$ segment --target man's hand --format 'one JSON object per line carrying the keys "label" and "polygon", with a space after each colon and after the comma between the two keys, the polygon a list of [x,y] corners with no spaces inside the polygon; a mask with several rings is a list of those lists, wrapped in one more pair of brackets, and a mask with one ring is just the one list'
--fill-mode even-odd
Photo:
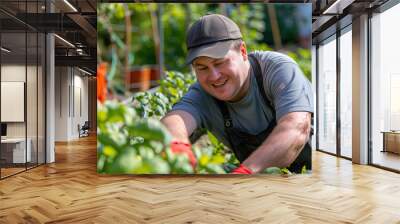
{"label": "man's hand", "polygon": [[231,174],[252,174],[253,172],[248,168],[242,164],[241,165],[232,171]]}
{"label": "man's hand", "polygon": [[196,158],[193,153],[191,148],[191,144],[178,141],[172,141],[171,144],[171,151],[176,154],[183,154],[187,156],[193,168],[195,168],[197,162]]}

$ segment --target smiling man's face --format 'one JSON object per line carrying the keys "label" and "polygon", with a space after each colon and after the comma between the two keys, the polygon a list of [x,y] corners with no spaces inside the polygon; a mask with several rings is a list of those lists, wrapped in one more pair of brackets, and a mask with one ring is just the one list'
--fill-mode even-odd
{"label": "smiling man's face", "polygon": [[192,64],[195,70],[198,82],[199,82],[203,89],[216,98],[223,101],[237,101],[243,98],[248,88],[248,66],[247,53],[245,47],[242,45],[240,52],[231,48],[224,58],[217,58],[219,59],[203,56],[199,57],[194,60]]}

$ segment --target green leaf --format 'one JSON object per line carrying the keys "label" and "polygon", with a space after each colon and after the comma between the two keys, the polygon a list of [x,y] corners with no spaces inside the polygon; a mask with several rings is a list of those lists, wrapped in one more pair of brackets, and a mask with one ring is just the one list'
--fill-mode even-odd
{"label": "green leaf", "polygon": [[205,155],[202,155],[199,160],[199,164],[202,166],[206,166],[209,162],[210,160],[209,156]]}
{"label": "green leaf", "polygon": [[117,150],[116,150],[112,147],[108,146],[105,146],[103,150],[103,154],[107,157],[113,158],[118,154]]}
{"label": "green leaf", "polygon": [[281,171],[282,174],[287,174],[291,175],[293,173],[286,168],[282,168]]}
{"label": "green leaf", "polygon": [[117,45],[120,49],[124,49],[125,45],[121,38],[115,33],[111,33],[111,38],[113,41],[113,42],[117,44]]}
{"label": "green leaf", "polygon": [[304,165],[301,170],[301,174],[307,174],[307,170],[306,165]]}
{"label": "green leaf", "polygon": [[117,19],[123,19],[124,17],[124,10],[122,4],[116,4],[115,11],[114,10],[115,16]]}
{"label": "green leaf", "polygon": [[113,47],[112,50],[112,56],[111,67],[109,72],[107,76],[108,81],[109,80],[113,80],[116,73],[118,62],[118,57],[115,47]]}
{"label": "green leaf", "polygon": [[221,164],[225,162],[225,157],[222,155],[216,155],[212,156],[210,163],[219,164]]}
{"label": "green leaf", "polygon": [[207,166],[205,168],[208,173],[213,174],[224,174],[226,173],[224,169],[220,166],[216,164],[207,164]]}
{"label": "green leaf", "polygon": [[149,143],[149,147],[151,147],[154,151],[157,154],[161,154],[161,153],[163,150],[164,145],[162,143],[155,141],[150,141]]}
{"label": "green leaf", "polygon": [[212,145],[215,146],[219,145],[219,142],[217,138],[209,131],[207,131],[207,134]]}
{"label": "green leaf", "polygon": [[172,164],[171,162],[172,168],[172,173],[179,174],[186,174],[193,173],[194,171],[192,166],[190,165],[189,160],[187,157],[187,156],[179,154],[174,154]]}
{"label": "green leaf", "polygon": [[138,136],[142,137],[147,140],[153,140],[162,142],[165,145],[169,144],[172,138],[166,128],[158,121],[153,119],[146,120],[148,121],[143,120],[139,121],[134,125],[130,127],[129,128],[129,134],[133,136]]}
{"label": "green leaf", "polygon": [[224,166],[222,166],[225,172],[228,173],[232,172],[239,164],[234,165],[236,164],[226,163],[224,164],[222,165]]}
{"label": "green leaf", "polygon": [[104,167],[106,160],[106,156],[102,154],[100,154],[98,155],[97,168],[97,172],[101,173],[102,172],[103,172]]}
{"label": "green leaf", "polygon": [[[121,136],[121,134],[119,133],[115,134],[105,133],[99,133],[98,132],[97,137],[98,142],[104,145],[104,147],[106,146],[110,146],[114,148],[114,149],[118,149],[122,147],[126,144],[126,140],[125,137]],[[119,141],[120,140],[122,141]]]}
{"label": "green leaf", "polygon": [[149,161],[149,162],[152,168],[151,172],[155,174],[169,174],[171,172],[169,164],[165,161],[158,157],[156,157]]}
{"label": "green leaf", "polygon": [[106,172],[106,173],[115,174],[132,174],[137,173],[137,171],[142,165],[142,161],[141,157],[135,154],[134,150],[125,150],[124,152],[118,155],[114,162],[107,167]]}
{"label": "green leaf", "polygon": [[270,174],[281,174],[281,169],[277,167],[268,167],[270,168],[266,168],[263,172],[263,173]]}

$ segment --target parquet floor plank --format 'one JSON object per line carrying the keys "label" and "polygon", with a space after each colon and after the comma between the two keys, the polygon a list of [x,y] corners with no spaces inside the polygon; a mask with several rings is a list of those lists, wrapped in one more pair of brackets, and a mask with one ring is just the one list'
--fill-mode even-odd
{"label": "parquet floor plank", "polygon": [[313,152],[313,174],[286,176],[274,175],[238,176],[134,176],[122,175],[116,176],[100,175],[96,173],[96,138],[92,136],[75,141],[56,145],[56,163],[42,166],[0,181],[0,223],[165,223],[316,223],[400,223],[400,175],[373,167],[353,164],[349,161],[318,152]]}

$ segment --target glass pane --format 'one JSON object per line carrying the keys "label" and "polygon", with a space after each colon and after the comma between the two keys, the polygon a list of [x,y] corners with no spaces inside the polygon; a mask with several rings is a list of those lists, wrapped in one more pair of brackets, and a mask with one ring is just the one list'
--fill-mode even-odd
{"label": "glass pane", "polygon": [[[45,110],[44,103],[45,95],[44,74],[45,54],[44,50],[45,42],[45,35],[41,34],[31,26],[27,25],[22,21],[28,21],[32,24],[37,24],[38,21],[31,20],[40,18],[35,14],[44,12],[45,1],[6,0],[0,2],[0,6],[3,10],[0,12],[1,56],[1,70],[2,104],[0,108],[2,115],[2,142],[0,150],[0,160],[1,174],[2,178],[11,174],[22,171],[45,161],[44,140]],[[7,100],[2,99],[7,96]]]}
{"label": "glass pane", "polygon": [[[29,145],[31,153],[30,155],[31,157],[30,162],[27,163],[28,168],[32,167],[37,166],[38,162],[38,137],[37,139],[38,131],[38,65],[39,61],[38,54],[38,48],[39,42],[37,30],[29,29],[27,31],[27,52],[28,56],[27,67],[27,97],[26,101],[27,105],[27,141]],[[39,10],[39,5],[37,1],[33,1],[31,2],[27,2],[27,10],[26,8],[27,16],[27,21],[29,21],[33,24],[38,24],[38,18],[37,14]]]}
{"label": "glass pane", "polygon": [[320,45],[318,51],[319,63],[318,67],[319,83],[318,82],[319,88],[319,124],[319,149],[325,151],[332,153],[336,153],[336,40],[334,39],[326,44]]}
{"label": "glass pane", "polygon": [[400,45],[397,43],[400,38],[400,33],[392,27],[397,27],[400,20],[400,4],[380,14],[374,15],[371,20],[372,30],[372,72],[372,79],[371,83],[372,87],[372,138],[373,146],[372,163],[398,170],[400,170],[400,113],[399,109],[400,81],[400,64],[398,60],[398,52],[400,52]]}
{"label": "glass pane", "polygon": [[2,136],[0,147],[1,153],[1,178],[25,170],[26,163],[30,161],[30,144],[27,144],[26,139],[25,99],[26,83],[26,35],[25,30],[14,30],[18,28],[11,26],[16,22],[11,18],[4,14],[0,13],[0,17],[4,19],[1,25],[1,88],[1,104],[0,108],[1,112]]}
{"label": "glass pane", "polygon": [[340,37],[340,61],[341,65],[340,92],[340,103],[341,135],[341,155],[351,158],[352,156],[352,34],[351,30]]}

